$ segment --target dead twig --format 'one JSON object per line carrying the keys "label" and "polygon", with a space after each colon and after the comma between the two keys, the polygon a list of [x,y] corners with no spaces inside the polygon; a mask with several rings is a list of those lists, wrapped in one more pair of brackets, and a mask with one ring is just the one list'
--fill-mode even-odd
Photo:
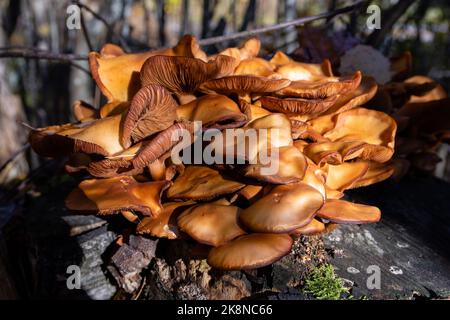
{"label": "dead twig", "polygon": [[73,54],[55,53],[47,51],[39,51],[32,49],[20,49],[5,50],[7,49],[0,51],[0,58],[9,58],[13,57],[17,58],[38,59],[52,60],[61,61],[67,62],[75,60],[88,60],[88,55]]}

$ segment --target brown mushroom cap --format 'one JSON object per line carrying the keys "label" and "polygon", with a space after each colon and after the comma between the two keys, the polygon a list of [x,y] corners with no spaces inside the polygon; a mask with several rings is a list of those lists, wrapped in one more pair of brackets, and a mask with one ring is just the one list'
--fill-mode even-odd
{"label": "brown mushroom cap", "polygon": [[81,100],[76,100],[72,106],[72,111],[74,116],[76,120],[82,122],[91,121],[99,118],[99,111],[89,104]]}
{"label": "brown mushroom cap", "polygon": [[116,213],[126,210],[138,211],[145,215],[150,215],[157,216],[162,209],[160,201],[162,192],[169,187],[170,181],[163,181],[139,183],[132,177],[125,176],[106,179],[92,179],[82,181],[77,188],[70,193],[65,202],[66,206],[69,210],[98,213],[102,215]]}
{"label": "brown mushroom cap", "polygon": [[259,268],[270,264],[280,259],[290,252],[293,242],[292,238],[286,234],[251,234],[244,235],[220,247],[213,248],[208,255],[208,264],[216,268],[228,270],[251,269]]}
{"label": "brown mushroom cap", "polygon": [[333,129],[325,133],[324,136],[332,141],[356,141],[362,141],[367,143],[361,156],[362,159],[380,162],[386,162],[392,157],[394,148],[396,128],[395,120],[383,112],[361,108],[356,108],[338,114],[335,119],[335,125]]}
{"label": "brown mushroom cap", "polygon": [[30,145],[36,152],[42,156],[54,157],[69,154],[75,152],[92,153],[107,156],[116,154],[124,150],[119,140],[120,130],[120,125],[122,118],[122,114],[93,121],[76,124],[67,124],[59,126],[53,126],[32,130],[29,135]]}
{"label": "brown mushroom cap", "polygon": [[199,59],[184,57],[158,56],[153,56],[146,60],[142,68],[140,73],[142,85],[157,84],[161,85],[171,92],[178,94],[189,94],[195,92],[202,83],[208,80],[227,75],[232,73],[234,66],[234,58],[219,55],[213,60],[206,63]]}
{"label": "brown mushroom cap", "polygon": [[196,241],[209,245],[216,246],[222,245],[246,233],[237,225],[237,219],[240,209],[236,206],[212,204],[202,204],[186,210],[177,219],[179,227]]}
{"label": "brown mushroom cap", "polygon": [[289,85],[291,81],[284,79],[272,79],[263,77],[248,75],[233,75],[207,81],[203,83],[200,87],[201,90],[207,93],[215,92],[221,94],[225,94],[235,93],[240,95],[254,93],[268,93],[277,91]]}
{"label": "brown mushroom cap", "polygon": [[[284,147],[271,149],[271,152],[277,152],[278,156],[272,160],[269,164],[263,164],[259,162],[256,164],[249,164],[244,170],[245,176],[254,178],[260,181],[263,181],[275,184],[284,184],[298,182],[304,177],[307,166],[307,162],[305,157],[295,146],[288,146]],[[277,168],[275,173],[270,175],[264,173],[263,168],[268,168],[271,167]],[[275,161],[275,163],[271,162]]]}
{"label": "brown mushroom cap", "polygon": [[325,230],[325,224],[314,218],[311,222],[304,226],[300,228],[298,228],[291,232],[291,234],[300,235],[307,235],[307,236],[311,235],[315,235],[323,233]]}
{"label": "brown mushroom cap", "polygon": [[211,199],[221,195],[233,193],[244,187],[245,185],[236,181],[231,180],[223,176],[219,171],[203,166],[187,166],[184,172],[180,176],[176,178],[173,184],[169,189],[166,196],[171,199],[191,199],[195,200],[206,199]]}
{"label": "brown mushroom cap", "polygon": [[177,104],[168,91],[164,87],[157,85],[149,85],[141,88],[133,98],[127,113],[123,121],[122,143],[124,147],[128,147],[132,144],[137,142],[155,133],[163,130],[172,125],[177,118],[177,111],[176,113]]}
{"label": "brown mushroom cap", "polygon": [[324,112],[334,104],[338,97],[336,94],[335,96],[331,96],[324,99],[313,99],[291,98],[284,98],[284,99],[271,96],[263,96],[260,100],[263,107],[269,110],[274,112],[278,112],[290,114],[296,114],[305,115],[316,116]]}
{"label": "brown mushroom cap", "polygon": [[189,206],[193,205],[195,203],[191,201],[187,202],[174,202],[163,204],[163,209],[160,214],[156,217],[144,217],[137,227],[135,231],[139,234],[148,234],[160,238],[176,239],[179,238],[179,230],[177,224],[176,218]]}
{"label": "brown mushroom cap", "polygon": [[362,76],[358,70],[353,76],[339,77],[325,77],[312,80],[306,80],[292,81],[290,85],[275,93],[276,95],[284,97],[297,97],[309,99],[325,98],[354,91],[360,84]]}
{"label": "brown mushroom cap", "polygon": [[343,191],[350,188],[360,179],[365,175],[368,170],[368,163],[364,161],[359,162],[347,162],[337,165],[326,165],[327,174],[326,185],[330,188],[334,190]]}
{"label": "brown mushroom cap", "polygon": [[204,128],[212,127],[215,128],[220,129],[240,127],[247,122],[247,118],[245,114],[242,113],[237,105],[234,101],[223,95],[210,94],[201,97],[189,103],[179,106],[176,110],[176,112],[180,121],[201,121]]}
{"label": "brown mushroom cap", "polygon": [[329,199],[325,203],[322,208],[318,211],[317,215],[322,218],[333,222],[345,224],[354,224],[371,223],[379,221],[381,216],[381,212],[377,207],[354,203],[342,200]]}
{"label": "brown mushroom cap", "polygon": [[278,233],[289,232],[297,228],[304,226],[312,220],[316,212],[323,205],[323,198],[320,192],[308,185],[303,183],[297,183],[299,184],[281,185],[277,186],[270,191],[271,192],[258,200],[249,207],[243,210],[239,217],[240,221],[251,230],[257,232]]}

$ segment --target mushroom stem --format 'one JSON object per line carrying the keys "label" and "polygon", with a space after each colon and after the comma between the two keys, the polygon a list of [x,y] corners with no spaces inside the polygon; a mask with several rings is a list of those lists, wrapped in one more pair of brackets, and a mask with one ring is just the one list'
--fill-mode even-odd
{"label": "mushroom stem", "polygon": [[148,168],[153,181],[165,180],[166,178],[166,167],[164,162],[159,159],[157,159],[148,165]]}
{"label": "mushroom stem", "polygon": [[129,221],[133,223],[138,223],[139,221],[139,217],[137,215],[130,211],[126,210],[122,211],[121,212],[122,216]]}
{"label": "mushroom stem", "polygon": [[249,103],[251,103],[251,97],[250,93],[240,93],[238,96],[238,100],[242,99],[243,100]]}

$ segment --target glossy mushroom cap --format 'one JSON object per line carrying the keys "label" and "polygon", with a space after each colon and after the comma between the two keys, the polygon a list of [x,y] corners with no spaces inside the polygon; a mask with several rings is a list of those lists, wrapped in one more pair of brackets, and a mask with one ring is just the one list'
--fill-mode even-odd
{"label": "glossy mushroom cap", "polygon": [[239,182],[230,179],[222,175],[219,171],[203,166],[187,166],[184,172],[177,178],[175,180],[173,184],[169,189],[167,193],[168,198],[173,199],[190,199],[194,200],[207,199],[211,199],[221,195],[233,193],[244,187],[245,185]]}
{"label": "glossy mushroom cap", "polygon": [[239,217],[242,224],[254,232],[277,233],[289,232],[295,229],[303,226],[309,223],[313,218],[318,209],[323,205],[323,198],[320,192],[306,184],[302,183],[297,184],[279,185],[272,189],[270,193],[258,200],[249,207],[243,210]]}
{"label": "glossy mushroom cap", "polygon": [[337,200],[331,199],[326,201],[322,208],[318,211],[317,215],[320,217],[336,223],[353,224],[371,223],[379,221],[381,214],[380,210],[376,207],[360,204],[353,203],[342,200]]}
{"label": "glossy mushroom cap", "polygon": [[259,268],[275,262],[290,252],[293,242],[292,238],[286,234],[264,234],[252,233],[254,234],[244,235],[222,246],[211,249],[207,261],[212,266],[219,269],[229,270],[252,269]]}
{"label": "glossy mushroom cap", "polygon": [[238,216],[240,209],[237,207],[228,205],[210,204],[202,204],[186,210],[178,217],[178,226],[185,232],[195,240],[201,243],[214,246],[219,246],[224,244],[239,236],[245,234],[245,231],[240,228],[238,224]]}

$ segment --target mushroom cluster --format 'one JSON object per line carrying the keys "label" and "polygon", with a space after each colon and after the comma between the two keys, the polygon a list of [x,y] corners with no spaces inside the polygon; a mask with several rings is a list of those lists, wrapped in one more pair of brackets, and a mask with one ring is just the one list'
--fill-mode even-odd
{"label": "mushroom cluster", "polygon": [[[65,168],[69,173],[87,172],[91,177],[83,181],[68,196],[65,203],[69,210],[79,213],[93,213],[101,215],[120,214],[137,225],[136,233],[167,239],[191,239],[211,247],[207,260],[212,267],[229,270],[258,268],[273,263],[290,252],[294,238],[300,235],[317,235],[331,229],[337,224],[355,224],[375,222],[380,219],[380,210],[375,207],[342,200],[345,190],[369,185],[388,178],[394,171],[388,162],[394,153],[396,122],[385,113],[360,107],[374,96],[377,90],[376,81],[357,72],[348,76],[335,76],[327,59],[321,64],[310,64],[294,61],[282,52],[276,52],[270,60],[259,57],[260,41],[254,38],[247,40],[240,48],[230,48],[210,57],[201,49],[193,36],[185,35],[175,47],[142,53],[125,53],[119,46],[106,44],[99,53],[91,53],[89,57],[91,73],[108,102],[97,109],[80,100],[73,105],[73,114],[77,122],[31,130],[29,138],[30,144],[37,153],[46,157],[68,156]],[[230,163],[181,162],[174,159],[173,152],[183,141],[172,138],[180,132],[194,134],[196,121],[201,121],[203,132],[213,128],[217,131],[232,130],[242,133],[255,129],[276,129],[279,134],[260,137],[256,145],[250,144],[243,154],[232,155],[241,160]],[[265,163],[249,160],[260,151],[259,141],[278,153],[276,173],[264,174]],[[184,145],[179,151],[184,155],[192,145]],[[228,147],[216,152],[227,158]],[[239,142],[226,140],[225,145],[235,147]],[[201,145],[202,150],[213,145],[214,141]]]}

